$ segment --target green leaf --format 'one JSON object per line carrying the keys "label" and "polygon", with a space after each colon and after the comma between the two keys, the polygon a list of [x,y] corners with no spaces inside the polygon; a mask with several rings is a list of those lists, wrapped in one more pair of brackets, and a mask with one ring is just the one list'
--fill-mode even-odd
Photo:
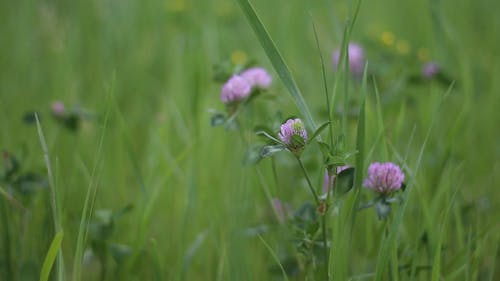
{"label": "green leaf", "polygon": [[121,244],[117,244],[113,243],[109,246],[110,252],[114,259],[118,264],[121,264],[128,257],[132,254],[132,250],[129,246]]}
{"label": "green leaf", "polygon": [[293,146],[295,148],[299,148],[305,146],[305,142],[303,138],[301,136],[297,135],[292,135],[290,140],[291,146]]}
{"label": "green leaf", "polygon": [[273,66],[278,75],[292,97],[299,111],[304,118],[306,125],[310,128],[316,128],[315,123],[302,95],[295,81],[292,76],[290,71],[284,60],[268,33],[265,27],[257,15],[253,7],[248,0],[236,0],[247,19]]}
{"label": "green leaf", "polygon": [[310,237],[314,237],[315,235],[318,231],[320,227],[320,225],[318,221],[311,221],[313,222],[308,222],[306,226],[306,232],[309,236]]}
{"label": "green leaf", "polygon": [[232,64],[228,61],[227,61],[220,63],[213,66],[213,74],[214,72],[213,79],[214,81],[220,83],[225,83],[233,74],[232,68],[233,68]]}
{"label": "green leaf", "polygon": [[328,121],[324,123],[318,127],[309,140],[309,142],[313,141],[323,130],[327,128],[330,123],[330,121]]}
{"label": "green leaf", "polygon": [[261,156],[261,152],[264,146],[260,145],[252,145],[254,146],[250,146],[246,151],[245,155],[243,159],[243,164],[246,165],[254,165],[258,163],[262,158]]}
{"label": "green leaf", "polygon": [[257,131],[256,134],[258,135],[262,135],[275,142],[276,143],[281,143],[281,141],[272,136],[268,133],[264,131]]}
{"label": "green leaf", "polygon": [[253,132],[257,134],[261,134],[261,132],[263,132],[267,133],[267,134],[272,136],[273,135],[275,130],[273,130],[270,126],[266,125],[259,124],[259,125],[254,126],[253,131]]}
{"label": "green leaf", "polygon": [[113,213],[113,219],[115,220],[120,218],[124,215],[130,212],[134,209],[134,206],[131,204],[127,204],[126,206],[116,212]]}
{"label": "green leaf", "polygon": [[383,220],[387,218],[390,214],[391,210],[391,206],[383,200],[379,200],[376,204],[375,207],[377,214],[378,218],[381,220]]}
{"label": "green leaf", "polygon": [[211,117],[210,122],[211,126],[214,127],[224,125],[226,121],[224,114],[220,113],[216,113]]}
{"label": "green leaf", "polygon": [[280,144],[276,145],[263,146],[260,152],[260,156],[263,158],[268,157],[274,154],[274,153],[282,151],[286,149],[286,148],[284,145]]}
{"label": "green leaf", "polygon": [[57,233],[52,242],[50,246],[44,261],[41,272],[39,281],[47,281],[49,278],[49,276],[55,260],[60,249],[63,237],[63,232],[62,230]]}
{"label": "green leaf", "polygon": [[330,156],[327,161],[326,164],[326,166],[344,166],[346,164],[345,159],[343,156]]}
{"label": "green leaf", "polygon": [[36,119],[35,115],[37,115],[39,119],[40,117],[41,119],[39,112],[35,112],[29,111],[31,112],[26,112],[23,116],[23,122],[28,125],[36,124]]}
{"label": "green leaf", "polygon": [[324,159],[329,159],[331,156],[330,152],[331,150],[330,146],[327,143],[319,141],[317,142],[321,151],[323,155]]}
{"label": "green leaf", "polygon": [[339,197],[342,196],[348,192],[353,188],[354,182],[355,168],[351,167],[340,172],[336,177],[335,181],[334,192],[335,196]]}

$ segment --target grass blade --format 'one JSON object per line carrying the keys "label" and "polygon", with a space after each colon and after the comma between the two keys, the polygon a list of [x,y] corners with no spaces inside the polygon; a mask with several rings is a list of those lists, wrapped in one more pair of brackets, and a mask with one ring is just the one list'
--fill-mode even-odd
{"label": "grass blade", "polygon": [[196,253],[203,244],[208,234],[208,230],[204,230],[197,235],[195,239],[189,247],[183,259],[182,269],[181,274],[181,280],[185,280],[193,259],[194,258]]}
{"label": "grass blade", "polygon": [[365,142],[365,125],[366,121],[365,118],[366,112],[365,112],[367,92],[367,66],[365,66],[361,90],[362,94],[362,100],[359,112],[358,123],[357,127],[356,148],[357,152],[356,157],[356,166],[355,181],[354,181],[356,189],[360,189],[363,175],[364,164]]}
{"label": "grass blade", "polygon": [[292,76],[290,71],[284,60],[271,38],[265,27],[257,15],[253,7],[248,0],[236,0],[247,19],[273,66],[278,75],[292,97],[299,111],[302,115],[307,126],[313,130],[316,128],[315,122],[295,81]]}
{"label": "grass blade", "polygon": [[383,111],[382,106],[380,95],[377,83],[374,79],[374,88],[376,100],[377,110],[377,126],[379,129],[379,133],[382,137],[382,154],[385,159],[389,158],[387,143],[385,133],[385,126],[382,114]]}
{"label": "grass blade", "polygon": [[114,76],[107,95],[107,104],[102,131],[99,141],[94,165],[91,173],[90,180],[82,211],[77,238],[76,250],[74,255],[73,272],[73,281],[81,280],[81,266],[83,258],[84,248],[87,236],[89,223],[97,193],[97,186],[96,174],[101,161],[102,149],[104,141],[105,131],[106,131],[109,117],[111,96],[114,88]]}
{"label": "grass blade", "polygon": [[[451,211],[453,204],[450,204],[444,213],[440,229],[439,237],[437,242],[432,269],[432,281],[437,281],[441,280],[441,259],[443,244],[443,240],[446,234],[446,227],[448,219],[449,214]],[[455,198],[458,191],[456,189],[450,201],[453,202],[455,201]]]}
{"label": "grass blade", "polygon": [[327,126],[331,127],[332,126],[330,122],[331,121],[327,121],[320,125],[312,135],[309,140],[309,142],[313,141],[315,138],[319,136],[324,129],[326,129]]}
{"label": "grass blade", "polygon": [[9,205],[2,202],[0,209],[0,221],[4,227],[2,229],[2,242],[3,244],[1,256],[2,260],[3,273],[2,275],[5,280],[11,280],[15,270],[14,270],[12,253],[12,249],[13,243],[12,244],[13,237],[11,237],[10,222],[10,211]]}
{"label": "grass blade", "polygon": [[284,280],[289,280],[286,272],[278,257],[275,252],[271,247],[263,238],[260,234],[257,235],[261,241],[267,249],[271,254],[273,258],[280,268],[282,272]]}
{"label": "grass blade", "polygon": [[378,255],[378,260],[376,268],[376,272],[374,280],[385,280],[383,275],[388,266],[388,257],[387,253],[391,252],[393,247],[396,247],[396,239],[400,225],[401,225],[410,199],[419,169],[422,162],[423,154],[429,140],[431,132],[435,125],[436,117],[440,110],[444,100],[449,94],[453,87],[452,83],[444,95],[441,101],[436,107],[433,114],[432,121],[421,146],[417,157],[415,167],[410,180],[409,181],[405,191],[405,197],[403,202],[389,227],[389,234],[381,244]]}
{"label": "grass blade", "polygon": [[[50,190],[50,200],[53,218],[54,228],[54,233],[59,233],[61,230],[61,226],[57,195],[54,177],[53,171],[51,165],[48,149],[39,118],[37,113],[35,113],[35,118],[37,129],[38,134],[40,139],[41,146],[44,154],[44,158],[47,169],[48,179]],[[62,254],[62,250],[58,249],[59,254],[57,270],[58,270],[57,277],[58,280],[64,280],[64,263]]]}
{"label": "grass blade", "polygon": [[321,66],[322,73],[323,83],[325,94],[325,99],[328,113],[329,131],[330,147],[333,147],[334,145],[333,125],[332,121],[330,98],[329,93],[326,73],[324,61],[321,50],[319,42],[319,40],[316,28],[314,21],[311,20],[315,38],[317,50],[319,55]]}
{"label": "grass blade", "polygon": [[49,276],[55,260],[59,251],[60,251],[64,233],[61,229],[55,236],[50,246],[44,261],[41,272],[39,281],[47,281],[49,278]]}
{"label": "grass blade", "polygon": [[[496,237],[496,239],[494,240],[498,241],[497,244],[496,250],[491,264],[496,265],[497,263],[497,259],[500,254],[500,236],[497,232]],[[487,279],[489,281],[493,281],[495,276],[495,272],[497,269],[497,267],[493,266],[492,265],[489,276]]]}
{"label": "grass blade", "polygon": [[352,239],[353,235],[353,231],[356,219],[359,197],[363,179],[364,164],[365,156],[365,126],[366,121],[365,116],[366,112],[367,82],[367,66],[366,64],[362,80],[361,92],[362,98],[361,106],[360,107],[357,127],[356,148],[357,152],[355,162],[354,189],[355,192],[354,197],[354,202],[351,208],[351,215],[350,236]]}
{"label": "grass blade", "polygon": [[59,216],[57,202],[54,177],[49,156],[48,149],[41,125],[39,119],[38,114],[35,112],[35,116],[38,134],[40,139],[41,146],[44,154],[44,158],[47,168],[48,178],[51,194],[51,204],[53,216],[55,233],[59,232],[60,226]]}

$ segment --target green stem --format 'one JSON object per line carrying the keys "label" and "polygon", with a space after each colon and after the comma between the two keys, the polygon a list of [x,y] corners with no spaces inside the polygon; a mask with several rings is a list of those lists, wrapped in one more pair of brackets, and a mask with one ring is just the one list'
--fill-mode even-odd
{"label": "green stem", "polygon": [[2,219],[5,226],[5,229],[3,235],[3,240],[5,248],[4,249],[5,268],[4,274],[5,280],[12,280],[13,278],[13,271],[11,251],[11,241],[9,225],[9,215],[7,214],[9,206],[8,206],[7,202],[1,202],[2,207]]}
{"label": "green stem", "polygon": [[312,22],[313,29],[316,43],[321,64],[323,82],[325,94],[327,110],[328,113],[329,129],[330,147],[333,147],[334,144],[333,139],[333,128],[331,111],[330,104],[329,94],[325,66],[323,58],[320,47],[316,29],[314,22]]}
{"label": "green stem", "polygon": [[326,213],[322,215],[321,225],[322,229],[322,233],[324,252],[324,256],[325,262],[324,266],[325,270],[325,277],[327,281],[329,280],[329,251],[327,246],[327,242],[326,223]]}
{"label": "green stem", "polygon": [[[326,214],[329,210],[327,209],[322,217],[322,223],[321,221],[322,227],[323,243],[324,247],[325,269],[325,275],[327,279],[328,281],[330,277],[329,274],[329,265],[330,267],[329,258],[329,250],[327,246],[326,220]],[[334,182],[331,180],[332,176],[337,178],[337,167],[335,167],[333,171],[333,175],[331,175],[329,170],[327,170],[328,182],[327,190],[326,203],[330,202],[330,196],[333,195],[334,186]]]}
{"label": "green stem", "polygon": [[296,158],[306,178],[308,185],[309,188],[315,200],[316,205],[319,205],[320,201],[318,196],[312,184],[305,168],[299,156],[296,156]]}
{"label": "green stem", "polygon": [[274,180],[275,187],[279,186],[278,183],[278,177],[276,165],[275,158],[273,157],[272,156],[271,161],[272,169]]}
{"label": "green stem", "polygon": [[107,260],[106,251],[100,258],[101,264],[102,266],[100,274],[100,279],[101,281],[105,281],[106,279],[108,268],[108,264]]}
{"label": "green stem", "polygon": [[[328,263],[329,253],[327,245],[326,228],[326,219],[325,214],[321,214],[322,218],[321,220],[322,236],[324,250],[325,266],[325,276],[327,281],[329,277],[329,272],[328,268],[329,262]],[[317,206],[319,206],[321,203],[317,194],[312,184],[305,168],[300,158],[301,157],[296,156],[297,160],[304,174],[311,192],[313,195]],[[327,204],[327,201],[323,203]]]}

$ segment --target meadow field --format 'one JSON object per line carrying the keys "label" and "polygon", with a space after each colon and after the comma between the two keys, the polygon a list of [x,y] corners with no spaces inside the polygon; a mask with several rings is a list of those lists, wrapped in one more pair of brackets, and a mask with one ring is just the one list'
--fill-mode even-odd
{"label": "meadow field", "polygon": [[[0,281],[56,280],[60,281],[151,280],[500,280],[500,27],[500,2],[491,0],[367,1],[161,0],[33,0],[11,1],[0,1],[0,147],[3,156],[0,171]],[[250,67],[263,67],[272,78],[272,84],[255,88],[245,99],[226,101],[224,85]],[[405,180],[382,192],[370,184],[375,162],[391,162]],[[287,135],[283,124],[290,118],[303,120]],[[358,64],[353,64],[354,46],[360,47]]]}

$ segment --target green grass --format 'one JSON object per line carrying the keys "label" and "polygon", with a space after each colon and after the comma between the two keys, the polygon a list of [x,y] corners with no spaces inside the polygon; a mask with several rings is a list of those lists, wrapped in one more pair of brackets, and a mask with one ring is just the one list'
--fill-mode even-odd
{"label": "green grass", "polygon": [[[340,141],[342,150],[356,152],[347,162],[356,166],[355,189],[338,202],[342,208],[327,220],[333,242],[330,254],[330,280],[496,280],[500,278],[499,250],[500,182],[500,98],[500,57],[499,18],[496,12],[500,5],[492,1],[362,1],[352,32],[346,24],[351,22],[358,1],[250,1],[254,10],[244,1],[130,0],[122,1],[24,1],[0,3],[0,148],[18,157],[21,174],[34,171],[51,183],[32,192],[18,190],[0,181],[0,280],[36,280],[46,276],[50,280],[282,280],[287,266],[285,255],[295,253],[288,225],[277,223],[270,199],[279,198],[295,209],[305,201],[313,201],[294,157],[280,152],[275,158],[262,160],[257,168],[242,164],[248,144],[260,143],[260,136],[210,127],[210,109],[225,110],[219,99],[220,85],[212,81],[214,64],[229,60],[237,49],[272,72],[274,79],[268,98],[264,97],[242,112],[245,128],[274,123],[274,113],[304,118],[310,131],[332,118],[332,130],[324,130],[320,136],[327,143]],[[408,186],[404,203],[394,206],[391,220],[379,221],[372,208],[353,213],[358,202],[370,201],[373,193],[360,186],[371,161],[392,161],[404,166]],[[364,81],[353,81],[331,69],[331,51],[341,45],[345,35],[365,46],[369,69]],[[96,114],[73,133],[50,116],[50,103],[61,99],[68,106],[78,105]],[[419,54],[438,61],[455,82],[448,95],[448,85],[436,83],[410,84],[405,78],[420,71]],[[313,184],[322,182],[324,169],[318,145],[312,144],[301,157]],[[26,124],[21,120],[27,111],[38,111],[46,147],[41,145],[36,123]],[[394,36],[393,44],[383,44],[383,34]],[[347,103],[356,117],[339,111]],[[59,261],[54,262],[57,241],[62,251]],[[325,100],[325,91],[330,93],[331,113]],[[304,276],[289,276],[288,280],[304,280]]]}

